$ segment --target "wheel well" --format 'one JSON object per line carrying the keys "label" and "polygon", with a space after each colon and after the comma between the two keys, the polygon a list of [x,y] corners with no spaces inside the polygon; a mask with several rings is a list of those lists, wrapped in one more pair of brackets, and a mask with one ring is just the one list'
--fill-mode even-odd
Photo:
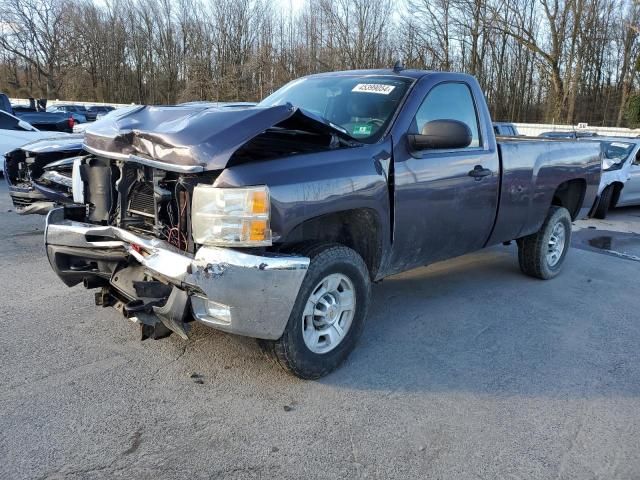
{"label": "wheel well", "polygon": [[363,259],[368,268],[371,279],[375,279],[380,266],[382,251],[382,238],[379,217],[372,209],[353,209],[324,215],[307,220],[294,228],[282,243],[284,248],[303,243],[312,242],[334,242],[339,243],[355,250]]}
{"label": "wheel well", "polygon": [[583,202],[586,189],[586,182],[582,179],[574,179],[572,180],[566,181],[559,185],[554,193],[552,201],[552,205],[564,207],[568,210],[571,216],[572,220],[576,220]]}
{"label": "wheel well", "polygon": [[614,182],[611,184],[614,188],[610,206],[612,208],[616,206],[621,194],[622,188],[623,190],[624,184],[621,182]]}

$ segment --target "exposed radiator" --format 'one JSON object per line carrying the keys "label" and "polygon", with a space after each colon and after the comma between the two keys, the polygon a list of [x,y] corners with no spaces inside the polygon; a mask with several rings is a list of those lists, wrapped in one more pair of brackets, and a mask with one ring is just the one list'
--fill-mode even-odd
{"label": "exposed radiator", "polygon": [[133,187],[129,196],[128,210],[127,211],[129,215],[138,215],[150,218],[154,218],[154,191],[153,187],[150,183],[142,182],[137,182]]}

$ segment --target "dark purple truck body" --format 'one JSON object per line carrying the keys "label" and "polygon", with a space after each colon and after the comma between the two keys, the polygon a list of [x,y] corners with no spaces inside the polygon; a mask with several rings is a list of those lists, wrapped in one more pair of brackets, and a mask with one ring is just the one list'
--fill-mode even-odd
{"label": "dark purple truck body", "polygon": [[[344,133],[312,114],[288,105],[221,110],[191,107],[141,108],[111,123],[88,128],[85,141],[87,151],[115,158],[136,155],[155,166],[194,174],[214,172],[214,186],[269,185],[272,202],[272,227],[275,245],[304,241],[323,233],[322,218],[340,214],[343,221],[351,215],[370,226],[367,255],[370,268],[377,278],[524,236],[539,230],[551,203],[564,204],[575,218],[587,214],[596,197],[601,168],[600,151],[596,144],[520,138],[496,140],[485,100],[477,81],[469,75],[439,72],[377,70],[324,74],[320,75],[400,75],[414,80],[401,106],[381,137],[374,143],[349,144]],[[478,117],[480,143],[476,148],[414,152],[409,148],[407,137],[418,108],[433,88],[446,82],[463,83],[471,89]],[[307,131],[340,137],[346,143],[341,147],[298,152],[294,147],[278,158],[277,152],[264,156],[265,144],[246,152],[249,144],[274,124],[283,129]],[[478,165],[491,171],[490,175],[478,179],[468,174]]]}
{"label": "dark purple truck body", "polygon": [[[291,104],[228,109],[203,106],[141,107],[109,122],[98,122],[86,129],[84,150],[88,153],[78,171],[83,183],[86,206],[67,208],[50,213],[46,241],[50,264],[67,285],[100,286],[117,296],[127,292],[127,300],[137,306],[141,300],[116,283],[117,273],[136,264],[131,245],[135,242],[169,250],[174,247],[158,235],[158,220],[165,210],[157,208],[159,198],[178,192],[173,200],[185,214],[181,262],[188,264],[208,252],[216,258],[207,262],[227,268],[231,257],[250,255],[261,268],[244,270],[243,283],[268,274],[270,262],[301,243],[329,241],[349,246],[363,257],[372,280],[532,234],[540,229],[552,205],[564,206],[574,218],[586,216],[596,198],[601,172],[600,146],[596,143],[517,138],[496,140],[483,93],[474,77],[462,74],[405,70],[372,70],[321,74],[322,78],[357,76],[402,77],[409,86],[377,136],[366,143],[351,137],[345,129]],[[216,247],[208,250],[190,239],[190,193],[197,183],[223,187],[269,186],[271,246],[239,249]],[[477,142],[470,148],[416,151],[408,140],[415,129],[417,110],[435,89],[447,84],[464,85],[470,91],[477,122]],[[223,304],[235,306],[240,317],[246,306],[237,291],[204,270],[205,279],[189,265],[168,283],[191,296],[193,284]],[[252,310],[242,317],[247,322],[214,327],[234,333],[275,340],[282,334],[284,323],[267,331],[263,329],[267,307],[259,306],[261,314]],[[148,271],[160,256],[137,258]],[[271,280],[257,284],[254,291],[267,293]],[[259,305],[269,305],[274,298],[265,294]],[[143,218],[131,220],[147,207]],[[290,307],[282,314],[286,322]],[[88,258],[86,266],[77,259]],[[298,268],[306,259],[297,259]],[[167,271],[158,275],[167,280]],[[253,324],[262,315],[262,324]]]}

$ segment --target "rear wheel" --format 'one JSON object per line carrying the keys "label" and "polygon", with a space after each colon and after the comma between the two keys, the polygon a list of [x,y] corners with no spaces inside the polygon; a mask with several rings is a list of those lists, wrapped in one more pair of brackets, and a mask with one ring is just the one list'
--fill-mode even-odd
{"label": "rear wheel", "polygon": [[608,185],[603,191],[599,199],[598,204],[593,214],[594,218],[601,219],[605,218],[611,206],[613,197],[614,189],[613,185]]}
{"label": "rear wheel", "polygon": [[370,282],[367,268],[361,257],[353,250],[344,246],[335,244],[312,245],[297,253],[310,257],[311,261],[284,332],[280,339],[273,341],[262,340],[259,342],[264,351],[283,368],[290,373],[304,379],[317,379],[329,373],[341,364],[353,349],[364,327],[370,296]]}
{"label": "rear wheel", "polygon": [[571,242],[571,216],[566,208],[553,206],[539,231],[530,235],[517,240],[519,263],[522,273],[541,279],[550,279],[559,274]]}

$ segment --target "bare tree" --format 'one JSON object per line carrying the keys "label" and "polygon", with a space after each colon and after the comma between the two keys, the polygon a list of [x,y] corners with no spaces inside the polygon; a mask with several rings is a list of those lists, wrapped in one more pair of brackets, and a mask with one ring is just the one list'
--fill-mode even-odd
{"label": "bare tree", "polygon": [[620,91],[620,100],[616,122],[616,126],[621,126],[623,121],[625,111],[635,77],[637,76],[638,68],[638,59],[639,53],[638,37],[640,33],[640,3],[633,3],[625,10],[621,11],[616,22],[618,28],[614,29],[617,33],[616,38],[620,38],[620,57],[622,61],[619,72],[617,86]]}
{"label": "bare tree", "polygon": [[389,68],[399,56],[408,67],[462,71],[476,75],[485,93],[493,116],[499,120],[581,122],[624,125],[630,105],[638,105],[640,34],[639,2],[630,0],[406,0],[402,2],[358,0],[307,0],[297,11],[284,0],[278,3],[259,0],[0,0],[0,89],[10,94],[121,102],[164,103],[200,99],[225,100],[259,100],[292,78],[322,71],[361,68]]}
{"label": "bare tree", "polygon": [[325,45],[337,59],[340,67],[353,69],[377,67],[381,62],[389,60],[387,46],[388,33],[387,27],[392,11],[392,5],[390,0],[381,0],[374,2],[366,0],[322,0],[319,5],[325,19],[328,35]]}
{"label": "bare tree", "polygon": [[68,27],[67,19],[68,5],[65,0],[1,0],[0,9],[3,13],[3,21],[0,33],[0,47],[22,59],[30,66],[34,68],[39,76],[44,77],[46,85],[46,93],[48,97],[57,96],[61,69],[65,61],[65,47],[64,43],[67,39]]}

